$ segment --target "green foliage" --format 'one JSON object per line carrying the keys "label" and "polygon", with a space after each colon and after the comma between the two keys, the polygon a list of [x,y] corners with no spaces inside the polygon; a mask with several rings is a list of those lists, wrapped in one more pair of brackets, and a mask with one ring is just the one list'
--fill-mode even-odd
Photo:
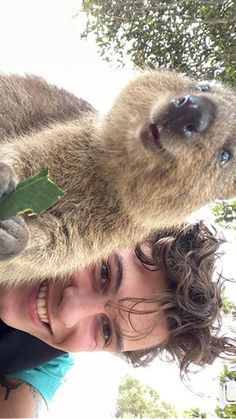
{"label": "green foliage", "polygon": [[225,315],[229,315],[233,318],[232,319],[236,320],[236,305],[231,301],[227,298],[224,298],[223,301],[222,310]]}
{"label": "green foliage", "polygon": [[229,371],[228,367],[225,364],[224,367],[223,371],[220,376],[220,382],[222,386],[226,381],[231,380],[232,380],[236,381],[236,370],[233,371]]}
{"label": "green foliage", "polygon": [[207,414],[205,412],[201,412],[199,408],[192,408],[194,409],[185,410],[184,413],[184,417],[187,418],[203,418],[201,419],[207,418]]}
{"label": "green foliage", "polygon": [[60,198],[64,195],[64,192],[51,181],[49,177],[48,169],[43,169],[40,173],[27,179],[23,182],[19,183],[14,191],[3,196],[0,200],[0,219],[2,220],[25,212],[29,212],[39,214],[51,206]]}
{"label": "green foliage", "polygon": [[[228,404],[223,408],[216,406],[215,412],[218,417],[223,418],[236,418],[236,404]],[[232,380],[236,381],[236,370],[229,370],[227,366],[225,364],[224,367],[223,371],[220,376],[220,383],[223,389],[226,382],[230,380]]]}
{"label": "green foliage", "polygon": [[217,417],[222,418],[236,418],[236,406],[234,403],[233,405],[229,405],[224,407],[224,409],[223,409],[218,406],[216,407],[215,412],[217,416]]}
{"label": "green foliage", "polygon": [[234,84],[236,80],[236,31],[235,27],[236,17],[236,0],[167,0],[163,1],[149,0],[83,0],[83,11],[87,12],[88,18],[87,26],[81,37],[86,39],[90,33],[94,33],[101,55],[108,61],[114,60],[114,53],[120,63],[124,62],[127,53],[135,65],[140,68],[151,67],[164,67],[176,69],[196,77],[215,78]]}
{"label": "green foliage", "polygon": [[146,385],[141,384],[139,380],[130,376],[126,376],[122,382],[119,388],[119,395],[117,403],[115,417],[120,418],[126,419],[133,418],[177,418],[177,413],[172,405],[161,401],[159,396],[157,392],[151,387]]}
{"label": "green foliage", "polygon": [[216,218],[216,222],[220,225],[225,228],[229,228],[236,229],[236,200],[231,200],[233,201],[224,201],[220,202],[212,208],[212,210]]}

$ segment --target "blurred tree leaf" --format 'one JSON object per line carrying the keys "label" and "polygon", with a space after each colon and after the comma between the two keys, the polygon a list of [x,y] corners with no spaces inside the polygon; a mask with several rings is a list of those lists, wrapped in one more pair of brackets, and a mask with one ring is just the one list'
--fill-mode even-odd
{"label": "blurred tree leaf", "polygon": [[203,418],[201,419],[207,418],[207,414],[204,412],[200,411],[200,410],[198,407],[196,408],[189,409],[184,411],[184,417],[187,418]]}
{"label": "blurred tree leaf", "polygon": [[117,402],[115,417],[124,419],[133,418],[175,418],[178,416],[176,411],[173,406],[165,402],[162,402],[158,394],[152,387],[142,384],[139,380],[135,378],[130,376],[126,376],[123,380],[119,388],[119,394]]}
{"label": "blurred tree leaf", "polygon": [[82,38],[87,38],[91,32],[95,35],[97,44],[104,59],[111,61],[116,57],[120,64],[124,64],[125,56],[129,56],[136,67],[141,68],[150,68],[163,67],[172,68],[198,78],[215,78],[235,85],[236,77],[236,0],[167,0],[163,1],[149,0],[83,0],[82,10],[87,13],[88,19],[86,28],[82,34]]}
{"label": "blurred tree leaf", "polygon": [[231,316],[233,320],[236,320],[236,304],[235,304],[226,297],[224,297],[222,303],[222,312],[226,315]]}
{"label": "blurred tree leaf", "polygon": [[212,208],[213,214],[214,214],[216,218],[216,222],[224,228],[229,228],[236,229],[236,200],[231,200],[233,201],[223,201],[218,203],[214,206]]}
{"label": "blurred tree leaf", "polygon": [[217,417],[231,419],[236,418],[236,405],[234,404],[226,406],[222,409],[221,407],[217,406],[215,410]]}

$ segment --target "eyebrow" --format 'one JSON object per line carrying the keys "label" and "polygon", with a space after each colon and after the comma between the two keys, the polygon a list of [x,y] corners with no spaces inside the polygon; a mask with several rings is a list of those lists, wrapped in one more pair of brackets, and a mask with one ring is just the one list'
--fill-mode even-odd
{"label": "eyebrow", "polygon": [[119,323],[117,320],[117,318],[114,318],[113,322],[115,330],[116,338],[116,342],[115,353],[120,353],[124,351],[124,338],[122,333],[121,330]]}
{"label": "eyebrow", "polygon": [[[113,293],[114,295],[117,293],[121,286],[123,280],[124,274],[123,276],[124,271],[123,264],[123,259],[118,253],[114,253],[114,260],[116,268],[116,273],[114,279]],[[113,322],[115,331],[116,339],[116,352],[123,352],[124,344],[124,338],[121,332],[121,329],[118,321],[115,316]]]}
{"label": "eyebrow", "polygon": [[123,277],[123,270],[124,272],[123,265],[123,259],[119,254],[115,253],[114,254],[114,260],[116,268],[116,272],[114,280],[113,292],[115,295],[118,291],[122,283]]}

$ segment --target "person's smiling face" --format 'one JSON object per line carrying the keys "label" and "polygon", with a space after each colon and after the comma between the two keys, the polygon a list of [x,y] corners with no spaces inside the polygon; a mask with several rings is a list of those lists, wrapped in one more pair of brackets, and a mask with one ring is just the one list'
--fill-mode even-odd
{"label": "person's smiling face", "polygon": [[[106,263],[88,267],[72,276],[68,284],[56,283],[51,283],[47,286],[30,288],[26,285],[13,288],[2,288],[0,295],[0,318],[8,325],[26,332],[59,349],[71,352],[104,350],[118,352],[140,350],[152,347],[162,343],[168,338],[168,330],[167,323],[161,310],[157,303],[151,303],[139,302],[135,309],[149,311],[149,314],[133,314],[121,313],[115,308],[106,304],[110,301],[117,302],[125,298],[151,298],[156,294],[166,290],[167,286],[165,276],[161,270],[151,271],[146,269],[137,258],[133,249],[124,249],[111,255]],[[147,329],[151,332],[146,335]],[[153,309],[154,313],[150,313]]]}

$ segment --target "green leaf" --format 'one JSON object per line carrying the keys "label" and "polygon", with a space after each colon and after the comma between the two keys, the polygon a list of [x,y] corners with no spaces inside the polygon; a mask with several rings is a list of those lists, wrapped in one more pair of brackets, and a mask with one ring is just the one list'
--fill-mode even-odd
{"label": "green leaf", "polygon": [[12,192],[3,196],[0,200],[0,219],[2,220],[22,213],[29,212],[39,214],[41,213],[50,207],[59,199],[66,194],[49,178],[49,170],[46,168],[39,173],[18,184],[15,190]]}

